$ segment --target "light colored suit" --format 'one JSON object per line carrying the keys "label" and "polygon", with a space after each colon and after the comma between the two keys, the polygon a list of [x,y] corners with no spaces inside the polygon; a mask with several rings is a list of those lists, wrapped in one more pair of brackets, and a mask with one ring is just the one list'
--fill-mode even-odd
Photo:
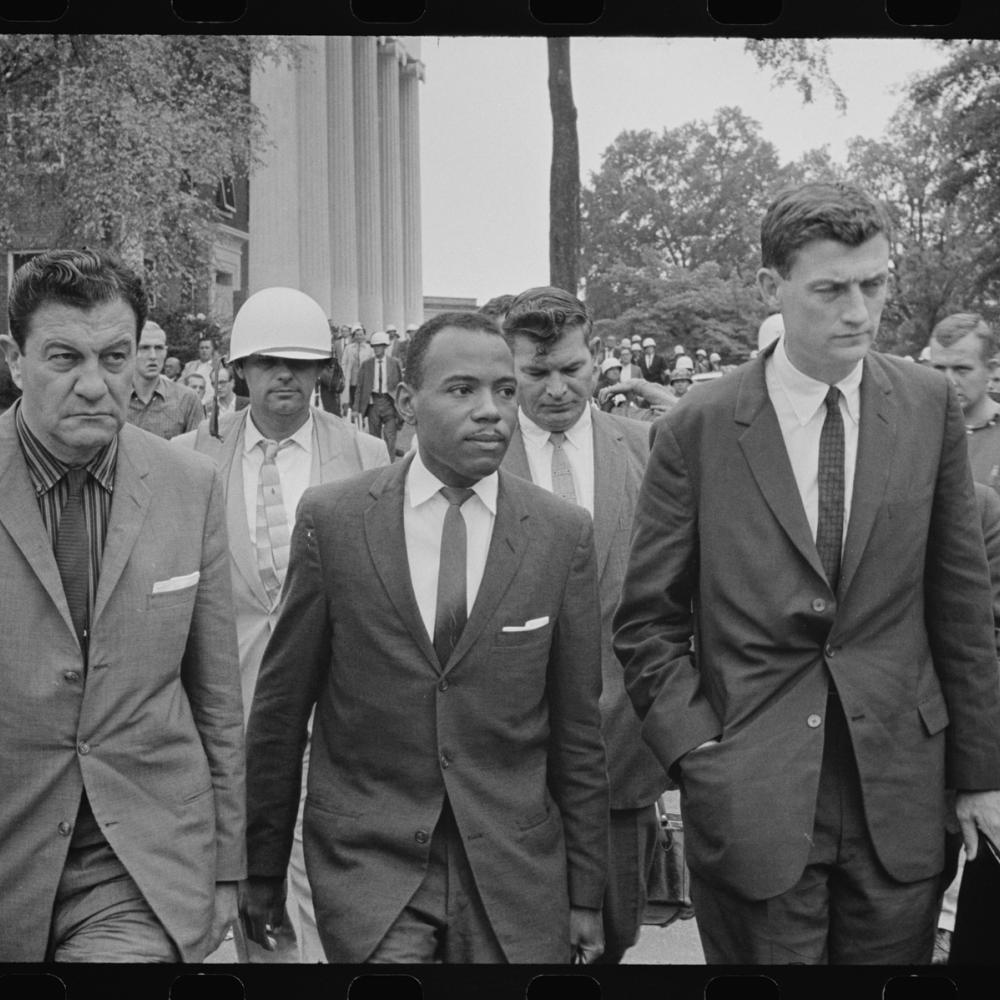
{"label": "light colored suit", "polygon": [[[253,776],[248,825],[249,874],[279,877],[285,870],[298,803],[296,782],[310,713],[316,705],[305,817],[306,858],[321,937],[330,962],[365,961],[417,889],[427,869],[431,837],[447,794],[489,920],[508,959],[517,963],[569,961],[569,906],[600,908],[607,864],[608,811],[605,763],[599,728],[599,614],[591,523],[587,513],[501,470],[495,523],[483,578],[464,630],[447,664],[440,665],[418,609],[408,567],[402,508],[408,459],[384,469],[307,491],[300,506],[281,614],[265,656],[248,730],[248,760]],[[529,631],[502,631],[540,617],[548,621]]]}
{"label": "light colored suit", "polygon": [[[188,963],[203,959],[214,912],[214,884],[245,876],[243,726],[221,486],[216,470],[200,456],[177,452],[166,441],[126,424],[120,432],[115,488],[92,620],[87,678],[52,550],[19,446],[12,409],[0,419],[0,683],[0,961],[41,961],[45,954],[54,900],[83,789],[104,835]],[[198,573],[189,585],[154,593],[154,584]]]}

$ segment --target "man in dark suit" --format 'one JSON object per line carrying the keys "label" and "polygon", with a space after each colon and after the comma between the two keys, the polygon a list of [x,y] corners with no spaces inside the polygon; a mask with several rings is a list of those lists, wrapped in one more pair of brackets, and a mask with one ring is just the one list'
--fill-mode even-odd
{"label": "man in dark suit", "polygon": [[280,915],[307,722],[315,706],[304,828],[306,861],[321,939],[330,962],[565,962],[575,954],[592,961],[602,949],[600,910],[606,879],[608,827],[607,779],[600,730],[600,625],[592,526],[586,512],[498,469],[516,416],[512,357],[492,319],[473,313],[444,313],[425,323],[412,338],[406,382],[397,389],[397,406],[417,430],[418,449],[399,465],[307,491],[299,508],[279,620],[264,656],[248,728],[248,882],[241,906],[248,935],[261,942]]}
{"label": "man in dark suit", "polygon": [[148,306],[140,277],[100,250],[54,251],[38,255],[15,273],[8,302],[11,333],[0,340],[23,397],[0,421],[0,793],[0,961],[198,962],[217,946],[236,913],[238,881],[245,875],[242,709],[221,484],[212,463],[125,422],[137,341]]}
{"label": "man in dark suit", "polygon": [[636,514],[636,526],[614,640],[631,698],[644,720],[644,739],[680,782],[693,901],[708,962],[925,964],[931,957],[944,851],[946,786],[957,790],[957,813],[971,857],[980,830],[1000,839],[1000,695],[994,646],[990,586],[959,407],[946,379],[917,365],[870,351],[884,302],[889,269],[889,221],[881,204],[847,184],[812,184],[786,191],[772,203],[763,222],[759,285],[766,303],[783,314],[785,334],[750,364],[682,399],[658,425]]}
{"label": "man in dark suit", "polygon": [[666,774],[641,738],[639,721],[625,691],[622,672],[612,648],[612,615],[620,599],[635,504],[649,451],[647,424],[601,412],[590,405],[595,380],[589,347],[591,321],[584,304],[562,289],[541,286],[521,293],[510,305],[502,328],[513,352],[518,388],[518,420],[503,467],[585,508],[593,517],[601,608],[601,651],[603,686],[601,698],[602,733],[607,753],[611,802],[611,838],[608,885],[603,908],[605,950],[601,962],[617,963],[639,935],[659,830],[655,802],[670,784]]}
{"label": "man in dark suit", "polygon": [[394,402],[395,391],[402,377],[400,364],[394,357],[386,355],[390,337],[384,332],[379,331],[373,334],[370,343],[374,355],[361,363],[357,386],[356,409],[367,421],[369,433],[385,441],[391,462],[395,460],[395,446],[399,422]]}
{"label": "man in dark suit", "polygon": [[666,362],[662,355],[656,353],[656,341],[651,337],[646,337],[642,342],[642,350],[638,357],[638,364],[644,380],[663,385],[666,381],[668,373]]}

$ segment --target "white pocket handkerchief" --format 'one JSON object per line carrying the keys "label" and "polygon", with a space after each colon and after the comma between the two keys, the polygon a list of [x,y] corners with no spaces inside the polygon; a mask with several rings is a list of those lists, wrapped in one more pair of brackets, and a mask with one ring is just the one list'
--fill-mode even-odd
{"label": "white pocket handkerchief", "polygon": [[155,582],[152,591],[154,595],[160,593],[170,592],[187,588],[196,584],[200,577],[200,571],[195,571],[192,573]]}
{"label": "white pocket handkerchief", "polygon": [[520,626],[505,626],[500,630],[504,633],[511,633],[532,631],[544,627],[549,621],[549,617],[546,616],[526,621],[524,625]]}

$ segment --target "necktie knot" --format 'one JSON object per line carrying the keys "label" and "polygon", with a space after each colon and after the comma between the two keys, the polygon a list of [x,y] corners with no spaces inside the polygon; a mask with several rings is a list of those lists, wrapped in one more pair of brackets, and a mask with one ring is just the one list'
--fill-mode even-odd
{"label": "necktie knot", "polygon": [[446,486],[442,486],[440,490],[441,494],[446,498],[449,504],[460,507],[473,495],[474,491],[470,488],[465,488]]}
{"label": "necktie knot", "polygon": [[278,451],[287,446],[289,442],[287,439],[280,442],[272,439],[261,439],[258,443],[264,453],[264,462],[274,462]]}
{"label": "necktie knot", "polygon": [[65,474],[65,478],[69,488],[68,498],[78,496],[81,492],[87,480],[88,472],[86,468],[80,467],[68,469]]}
{"label": "necktie knot", "polygon": [[828,410],[839,406],[839,401],[841,396],[841,392],[837,386],[831,385],[828,389],[825,399],[825,403]]}
{"label": "necktie knot", "polygon": [[552,432],[549,436],[549,442],[556,448],[562,447],[566,439],[566,434],[563,432]]}

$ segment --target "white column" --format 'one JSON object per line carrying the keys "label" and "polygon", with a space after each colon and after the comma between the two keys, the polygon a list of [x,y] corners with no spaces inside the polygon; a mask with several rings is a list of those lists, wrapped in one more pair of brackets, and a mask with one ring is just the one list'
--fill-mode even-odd
{"label": "white column", "polygon": [[323,36],[303,36],[300,65],[297,77],[297,113],[299,125],[299,144],[298,167],[299,202],[298,220],[300,255],[301,290],[314,298],[329,316],[331,312],[330,192],[329,182],[326,47]]}
{"label": "white column", "polygon": [[355,198],[354,96],[352,62],[352,41],[350,36],[331,36],[326,38],[327,70],[329,196],[330,208],[329,223],[331,262],[330,274],[331,294],[330,317],[339,325],[350,324],[360,319],[358,297],[357,216]]}
{"label": "white column", "polygon": [[355,175],[359,319],[370,333],[383,326],[379,142],[378,119],[377,41],[374,36],[352,36],[354,111]]}
{"label": "white column", "polygon": [[379,142],[381,175],[381,204],[383,324],[394,323],[401,333],[405,326],[403,307],[403,227],[400,122],[399,65],[400,47],[390,38],[379,48],[378,69]]}
{"label": "white column", "polygon": [[419,60],[410,59],[402,70],[400,85],[400,119],[402,187],[404,323],[420,325],[423,321],[420,153],[419,142],[419,86],[424,77],[424,66]]}

